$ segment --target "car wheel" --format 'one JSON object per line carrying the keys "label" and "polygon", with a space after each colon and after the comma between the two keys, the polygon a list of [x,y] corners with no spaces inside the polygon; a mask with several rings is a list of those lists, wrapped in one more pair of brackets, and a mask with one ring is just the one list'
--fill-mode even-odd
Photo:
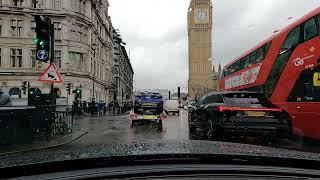
{"label": "car wheel", "polygon": [[222,139],[223,134],[221,133],[224,133],[220,130],[219,129],[217,125],[214,121],[215,120],[210,119],[208,120],[209,126],[209,127],[207,135],[209,140],[215,140],[217,141]]}
{"label": "car wheel", "polygon": [[138,121],[136,120],[132,120],[131,125],[132,127],[137,125],[138,123]]}
{"label": "car wheel", "polygon": [[158,125],[158,130],[161,131],[162,131],[163,127],[163,125],[162,120],[159,120]]}

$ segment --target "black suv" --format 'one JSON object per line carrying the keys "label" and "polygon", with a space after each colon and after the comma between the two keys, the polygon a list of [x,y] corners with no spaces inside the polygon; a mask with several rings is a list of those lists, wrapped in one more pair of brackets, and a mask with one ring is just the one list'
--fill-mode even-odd
{"label": "black suv", "polygon": [[212,92],[205,95],[200,98],[195,107],[189,109],[189,130],[191,137],[198,139],[208,138],[215,140],[219,140],[226,136],[230,135],[237,136],[242,135],[240,136],[252,135],[266,137],[286,136],[290,134],[291,127],[290,123],[290,119],[287,113],[278,108],[273,106],[268,100],[263,97],[263,94],[252,92],[238,91],[240,92]]}

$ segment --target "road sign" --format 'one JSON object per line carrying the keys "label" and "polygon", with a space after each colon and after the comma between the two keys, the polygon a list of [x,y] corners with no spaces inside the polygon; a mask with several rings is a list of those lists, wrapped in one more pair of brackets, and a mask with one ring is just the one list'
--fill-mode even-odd
{"label": "road sign", "polygon": [[62,83],[63,81],[59,72],[58,72],[56,67],[54,63],[51,63],[49,66],[44,72],[38,79],[38,81],[44,82],[57,83]]}
{"label": "road sign", "polygon": [[47,59],[49,55],[47,51],[45,50],[41,50],[37,52],[37,59],[41,60],[42,61]]}

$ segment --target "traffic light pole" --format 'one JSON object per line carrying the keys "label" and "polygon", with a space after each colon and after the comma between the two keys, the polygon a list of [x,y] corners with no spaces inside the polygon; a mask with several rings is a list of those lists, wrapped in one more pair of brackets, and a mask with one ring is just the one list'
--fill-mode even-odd
{"label": "traffic light pole", "polygon": [[[55,56],[54,55],[54,51],[55,53],[54,49],[55,45],[54,47],[55,42],[54,33],[54,24],[51,23],[51,20],[49,20],[50,30],[50,43],[51,41],[50,50],[50,64],[54,63]],[[51,83],[50,88],[50,94],[51,94],[53,98],[55,98],[54,95],[54,85],[55,84]]]}

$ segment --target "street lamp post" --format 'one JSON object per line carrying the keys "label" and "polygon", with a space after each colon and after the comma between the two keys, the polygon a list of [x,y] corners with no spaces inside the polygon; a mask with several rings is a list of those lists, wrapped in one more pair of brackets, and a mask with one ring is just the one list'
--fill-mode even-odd
{"label": "street lamp post", "polygon": [[[93,77],[92,80],[93,78],[92,88],[93,90],[92,97],[93,95],[92,100],[95,100],[95,72],[94,74],[95,70],[93,68],[94,66],[94,61],[93,63],[92,61],[91,66],[93,66],[93,67],[90,68],[94,71],[92,73]],[[92,43],[91,49],[93,50],[94,60],[96,57],[96,52],[97,44],[95,43],[93,45]]]}

